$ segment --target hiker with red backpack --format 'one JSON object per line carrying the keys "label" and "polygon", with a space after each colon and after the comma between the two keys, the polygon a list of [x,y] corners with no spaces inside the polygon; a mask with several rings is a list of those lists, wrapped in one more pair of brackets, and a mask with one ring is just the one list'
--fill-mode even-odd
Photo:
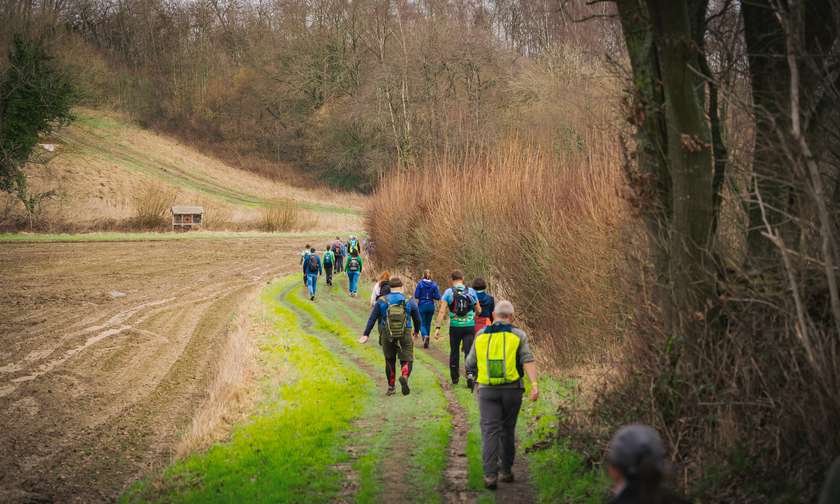
{"label": "hiker with red backpack", "polygon": [[399,277],[391,277],[388,282],[390,289],[389,294],[382,296],[376,303],[372,310],[364,332],[358,341],[363,344],[367,343],[370,333],[378,321],[379,327],[380,343],[382,347],[386,365],[385,367],[388,386],[385,394],[389,396],[395,394],[396,374],[396,361],[399,357],[401,369],[399,379],[402,395],[408,395],[410,390],[408,381],[412,371],[414,361],[412,331],[416,338],[420,325],[420,314],[416,303],[407,299],[403,291],[403,283]]}
{"label": "hiker with red backpack", "polygon": [[306,276],[306,282],[311,301],[314,301],[316,293],[318,276],[323,273],[322,263],[313,246],[311,249],[309,254],[304,261],[304,272]]}
{"label": "hiker with red backpack", "polygon": [[349,290],[350,297],[356,297],[358,293],[358,287],[359,279],[363,266],[363,260],[355,250],[347,259],[344,268],[348,276]]}
{"label": "hiker with red backpack", "polygon": [[[464,285],[464,273],[458,270],[451,272],[450,288],[446,290],[442,297],[443,306],[439,312],[436,326],[435,339],[439,339],[441,326],[448,311],[450,321],[449,328],[450,350],[450,375],[453,386],[458,384],[460,379],[460,352],[464,351],[465,359],[472,346],[475,335],[475,314],[481,310],[476,291]],[[474,384],[473,378],[467,375],[467,387],[472,389]]]}
{"label": "hiker with red backpack", "polygon": [[417,285],[413,296],[417,300],[421,318],[421,335],[423,339],[423,347],[428,349],[431,329],[431,324],[437,309],[437,305],[441,298],[439,287],[431,278],[431,271],[427,269],[423,273],[423,277]]}
{"label": "hiker with red backpack", "polygon": [[345,257],[343,253],[343,245],[341,241],[340,237],[337,236],[335,240],[332,244],[332,251],[335,256],[335,265],[336,263],[335,272],[340,274],[343,270],[344,261]]}

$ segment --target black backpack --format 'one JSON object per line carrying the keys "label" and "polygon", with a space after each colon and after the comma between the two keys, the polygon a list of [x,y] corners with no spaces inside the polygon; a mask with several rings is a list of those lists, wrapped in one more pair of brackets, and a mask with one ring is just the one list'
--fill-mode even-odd
{"label": "black backpack", "polygon": [[318,271],[318,259],[316,255],[314,254],[310,254],[308,262],[309,262],[308,268],[309,272],[313,273]]}
{"label": "black backpack", "polygon": [[347,268],[349,272],[357,272],[359,271],[359,267],[360,265],[358,259],[355,257],[351,257],[349,261],[348,262],[348,268]]}
{"label": "black backpack", "polygon": [[450,305],[450,311],[455,314],[456,317],[462,318],[467,316],[472,309],[473,304],[467,292],[466,288],[453,289],[453,299]]}

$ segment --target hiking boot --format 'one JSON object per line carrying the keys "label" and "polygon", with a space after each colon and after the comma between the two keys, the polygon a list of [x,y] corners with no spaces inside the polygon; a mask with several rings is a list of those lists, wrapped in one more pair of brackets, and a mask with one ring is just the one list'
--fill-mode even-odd
{"label": "hiking boot", "polygon": [[471,391],[473,391],[475,383],[473,378],[471,377],[473,376],[468,376],[467,379],[467,385],[466,383],[467,388]]}
{"label": "hiking boot", "polygon": [[513,474],[512,471],[507,471],[501,470],[498,476],[499,481],[506,483],[510,483],[514,482],[515,479]]}
{"label": "hiking boot", "polygon": [[484,476],[484,485],[486,489],[492,490],[496,490],[498,482],[498,480],[497,476]]}
{"label": "hiking boot", "polygon": [[315,296],[313,294],[310,298],[311,301],[314,301],[315,300]]}
{"label": "hiking boot", "polygon": [[423,348],[428,349],[429,347],[429,342],[430,338],[428,337],[424,337],[423,340]]}
{"label": "hiking boot", "polygon": [[389,385],[387,390],[386,392],[386,396],[391,396],[395,394],[395,386],[393,385]]}
{"label": "hiking boot", "polygon": [[409,395],[410,391],[410,389],[408,383],[408,378],[405,376],[400,376],[399,380],[401,387],[401,392],[403,396]]}
{"label": "hiking boot", "polygon": [[459,383],[460,377],[455,377],[453,378],[452,379],[452,383],[453,385],[457,385]]}

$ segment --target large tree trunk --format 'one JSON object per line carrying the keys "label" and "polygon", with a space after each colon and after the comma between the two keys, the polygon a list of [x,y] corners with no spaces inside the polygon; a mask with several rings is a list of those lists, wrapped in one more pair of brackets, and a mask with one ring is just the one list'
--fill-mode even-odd
{"label": "large tree trunk", "polygon": [[714,289],[714,271],[710,251],[714,218],[713,191],[713,171],[710,133],[703,104],[695,90],[704,86],[702,78],[687,62],[697,61],[697,47],[693,40],[687,1],[661,0],[648,0],[649,7],[659,53],[668,129],[668,160],[672,183],[672,218],[670,244],[670,274],[675,314],[670,333],[674,339],[690,338],[704,328],[705,312]]}

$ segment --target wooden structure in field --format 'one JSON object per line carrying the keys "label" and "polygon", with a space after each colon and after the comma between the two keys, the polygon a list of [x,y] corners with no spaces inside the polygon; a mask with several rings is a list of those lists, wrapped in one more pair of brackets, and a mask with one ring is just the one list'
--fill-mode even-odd
{"label": "wooden structure in field", "polygon": [[195,229],[200,229],[202,224],[204,211],[202,207],[198,206],[173,206],[171,209],[173,231],[189,231]]}

